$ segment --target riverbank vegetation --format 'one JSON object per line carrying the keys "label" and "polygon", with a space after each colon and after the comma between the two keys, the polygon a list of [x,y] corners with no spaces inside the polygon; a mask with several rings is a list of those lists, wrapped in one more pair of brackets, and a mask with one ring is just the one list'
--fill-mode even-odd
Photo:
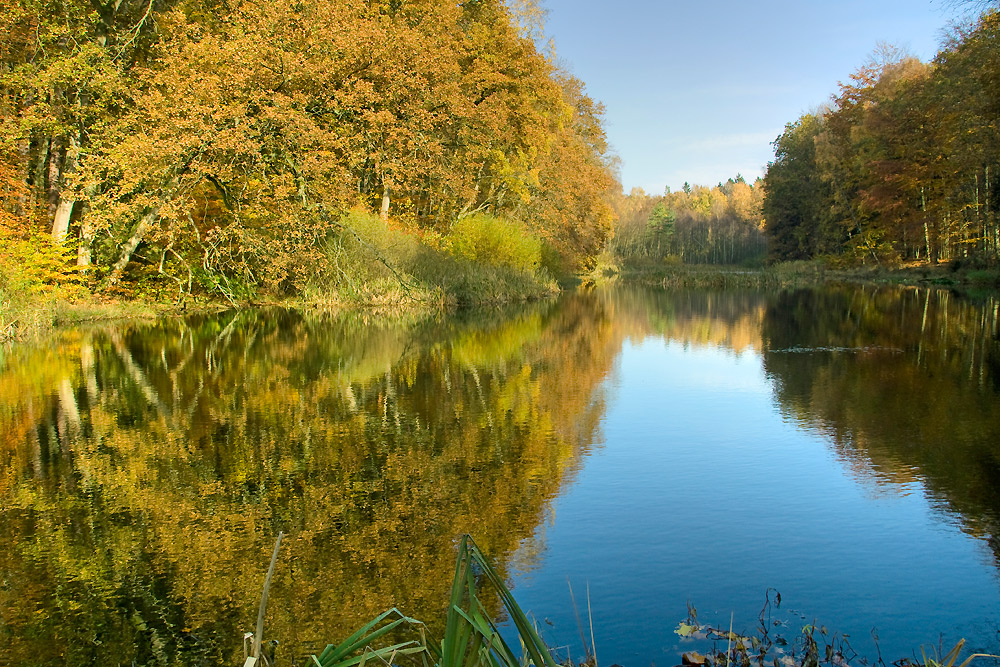
{"label": "riverbank vegetation", "polygon": [[[535,623],[521,609],[502,576],[497,572],[469,535],[463,535],[458,546],[457,562],[446,615],[445,631],[439,642],[425,630],[422,622],[402,615],[398,610],[392,609],[375,618],[338,645],[330,644],[317,656],[312,656],[313,663],[320,667],[349,667],[372,659],[392,665],[398,660],[428,667],[557,667],[557,663],[542,639]],[[496,596],[500,601],[519,642],[516,652],[502,636],[490,610],[495,605],[486,605],[480,598],[484,593]],[[398,629],[410,629],[410,639],[381,646],[376,641]]]}
{"label": "riverbank vegetation", "polygon": [[186,300],[201,294],[239,304],[290,297],[339,302],[386,301],[399,291],[416,300],[497,301],[544,293],[556,276],[588,268],[609,235],[613,213],[607,201],[616,185],[602,125],[602,107],[587,96],[582,83],[558,68],[536,45],[539,12],[532,2],[401,3],[394,0],[278,3],[260,0],[233,3],[129,0],[105,4],[12,0],[0,14],[5,39],[0,52],[0,267],[0,300],[5,326],[22,326],[18,310],[91,291],[105,298]]}

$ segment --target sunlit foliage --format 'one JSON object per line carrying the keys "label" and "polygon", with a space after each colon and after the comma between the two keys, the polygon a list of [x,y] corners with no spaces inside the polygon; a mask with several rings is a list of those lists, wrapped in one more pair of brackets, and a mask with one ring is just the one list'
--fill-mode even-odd
{"label": "sunlit foliage", "polygon": [[339,273],[325,250],[345,211],[359,206],[397,221],[408,234],[447,234],[454,223],[475,211],[515,220],[554,251],[567,271],[586,265],[610,232],[611,211],[605,201],[616,185],[610,171],[599,106],[585,96],[581,83],[560,71],[537,48],[520,21],[541,19],[536,8],[519,6],[517,18],[498,0],[454,4],[425,2],[308,1],[290,4],[256,0],[220,5],[209,2],[115,2],[96,11],[88,4],[15,1],[3,7],[5,42],[0,58],[0,188],[5,194],[0,220],[4,238],[49,236],[74,243],[77,261],[97,287],[131,292],[146,283],[170,286],[181,295],[206,290],[238,302],[259,293],[299,294],[318,278]]}
{"label": "sunlit foliage", "polygon": [[866,64],[856,71],[833,98],[830,106],[791,122],[775,142],[775,160],[768,166],[764,212],[773,260],[828,256],[856,263],[883,264],[910,261],[954,260],[969,263],[995,264],[1000,258],[1000,131],[995,120],[1000,109],[1000,49],[1000,12],[987,11],[969,29],[958,29],[930,65],[891,47],[880,47]]}
{"label": "sunlit foliage", "polygon": [[765,247],[761,209],[763,194],[762,182],[747,183],[741,175],[712,187],[686,185],[680,192],[668,192],[662,197],[648,196],[639,188],[618,201],[619,221],[611,247],[615,256],[624,261],[656,261],[668,260],[693,264],[738,264],[759,262],[763,258]]}

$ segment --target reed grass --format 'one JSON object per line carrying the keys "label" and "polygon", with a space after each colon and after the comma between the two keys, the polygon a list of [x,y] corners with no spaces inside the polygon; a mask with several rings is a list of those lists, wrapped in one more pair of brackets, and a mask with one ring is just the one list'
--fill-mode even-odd
{"label": "reed grass", "polygon": [[[440,641],[430,637],[424,623],[406,616],[396,609],[390,609],[364,625],[342,642],[328,645],[320,654],[311,656],[312,664],[318,667],[360,667],[371,661],[394,666],[401,657],[408,657],[424,667],[558,667],[556,662],[534,626],[518,604],[500,576],[467,534],[460,541],[455,572],[451,589],[444,634]],[[521,652],[516,652],[504,639],[481,601],[478,580],[498,595],[519,639]],[[415,636],[411,639],[377,647],[379,641],[400,630],[410,630]]]}
{"label": "reed grass", "polygon": [[[965,642],[962,638],[952,649],[942,657],[939,650],[935,649],[930,657],[922,646],[921,651],[923,660],[922,665],[925,667],[955,667]],[[1000,659],[1000,656],[982,653],[973,653],[966,657],[957,667],[967,667],[975,658],[991,658]]]}

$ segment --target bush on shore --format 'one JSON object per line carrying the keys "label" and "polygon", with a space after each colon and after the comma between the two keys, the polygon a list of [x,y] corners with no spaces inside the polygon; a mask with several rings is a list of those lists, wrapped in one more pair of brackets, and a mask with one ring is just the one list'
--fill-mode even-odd
{"label": "bush on shore", "polygon": [[504,303],[550,295],[558,289],[540,266],[541,243],[513,222],[485,215],[473,216],[458,222],[446,237],[422,236],[397,228],[373,214],[355,208],[341,218],[338,232],[328,238],[324,249],[326,265],[305,291],[305,302],[372,306],[402,304],[434,306]]}

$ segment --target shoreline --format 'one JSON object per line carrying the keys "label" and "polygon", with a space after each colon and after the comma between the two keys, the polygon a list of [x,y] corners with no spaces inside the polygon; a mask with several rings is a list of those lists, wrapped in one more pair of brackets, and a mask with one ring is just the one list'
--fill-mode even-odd
{"label": "shoreline", "polygon": [[956,289],[970,292],[980,290],[995,292],[1000,290],[1000,268],[982,268],[955,263],[934,265],[923,263],[913,263],[894,267],[881,266],[843,267],[831,266],[819,260],[780,263],[764,267],[668,264],[624,267],[611,266],[599,267],[587,277],[586,282],[597,283],[607,280],[614,280],[666,288],[785,288],[840,283],[867,284],[877,286],[891,285]]}
{"label": "shoreline", "polygon": [[235,305],[220,297],[197,295],[179,301],[165,301],[106,299],[92,295],[72,301],[58,296],[22,299],[17,310],[9,302],[0,305],[0,344],[41,338],[59,329],[87,322],[107,322],[123,320],[146,320],[236,309],[267,307],[290,308],[305,311],[390,311],[394,313],[422,311],[445,312],[466,307],[496,307],[518,302],[526,303],[553,296],[567,289],[610,282],[619,282],[663,288],[738,289],[783,289],[841,283],[887,286],[936,287],[972,294],[1000,292],[1000,269],[946,264],[912,264],[894,267],[831,267],[819,260],[781,263],[766,267],[662,264],[635,267],[599,266],[589,273],[562,283],[558,291],[542,295],[536,291],[482,302],[458,303],[443,299],[429,301],[407,298],[377,299],[371,302],[352,302],[298,298],[254,300]]}

